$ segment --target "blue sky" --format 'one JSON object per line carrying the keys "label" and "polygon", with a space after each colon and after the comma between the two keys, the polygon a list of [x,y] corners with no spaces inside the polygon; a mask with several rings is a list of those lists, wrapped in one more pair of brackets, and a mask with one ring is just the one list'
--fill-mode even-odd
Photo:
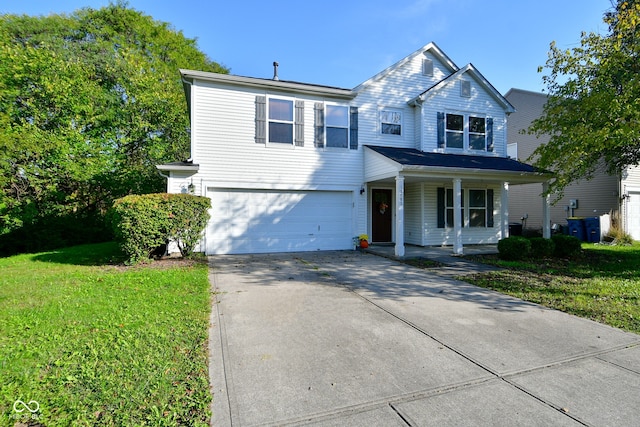
{"label": "blue sky", "polygon": [[[289,1],[269,0],[184,0],[178,1],[150,0],[130,0],[128,5],[160,21],[168,22],[188,37],[197,39],[199,48],[212,59],[230,68],[232,74],[271,78],[273,73],[272,61],[279,61],[280,79],[352,88],[433,40],[460,68],[470,62],[503,94],[512,87],[535,91],[543,91],[542,76],[536,69],[546,62],[550,42],[555,40],[559,48],[568,49],[579,45],[581,31],[606,33],[607,27],[602,21],[602,15],[611,5],[609,0],[358,0]],[[54,13],[68,13],[85,6],[96,8],[109,4],[109,0],[0,0],[0,13],[43,15]]]}

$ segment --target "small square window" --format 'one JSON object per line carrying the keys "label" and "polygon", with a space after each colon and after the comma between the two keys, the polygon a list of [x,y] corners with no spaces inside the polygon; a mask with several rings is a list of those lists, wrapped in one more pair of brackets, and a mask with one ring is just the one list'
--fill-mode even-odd
{"label": "small square window", "polygon": [[394,110],[382,110],[380,113],[381,134],[386,135],[402,135],[402,112]]}

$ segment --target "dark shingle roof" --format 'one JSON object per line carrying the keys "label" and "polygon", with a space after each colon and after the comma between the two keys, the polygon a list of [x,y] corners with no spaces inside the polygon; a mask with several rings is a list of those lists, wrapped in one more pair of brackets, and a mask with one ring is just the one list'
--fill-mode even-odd
{"label": "dark shingle roof", "polygon": [[416,149],[373,146],[366,145],[368,148],[404,166],[414,166],[437,167],[471,169],[490,170],[523,173],[549,173],[545,171],[535,167],[510,158],[488,156],[423,152]]}

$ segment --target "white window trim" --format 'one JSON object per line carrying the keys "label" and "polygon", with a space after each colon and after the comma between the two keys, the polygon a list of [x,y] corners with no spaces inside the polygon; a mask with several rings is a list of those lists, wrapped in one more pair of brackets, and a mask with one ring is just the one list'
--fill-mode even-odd
{"label": "white window trim", "polygon": [[[445,121],[444,125],[445,139],[445,151],[463,152],[470,153],[490,153],[487,150],[487,115],[482,113],[454,111],[445,111]],[[451,132],[447,129],[447,115],[463,115],[463,128],[462,132],[463,136],[463,148],[459,148],[449,147],[447,144],[447,132]],[[472,117],[483,118],[485,121],[484,144],[484,149],[480,150],[470,148],[470,143],[469,118]],[[450,130],[453,132],[460,132],[458,131]]]}
{"label": "white window trim", "polygon": [[[351,114],[350,105],[346,104],[328,102],[324,102],[324,150],[348,150],[350,147],[351,137],[350,133],[351,119]],[[346,147],[330,147],[328,144],[328,136],[327,127],[337,127],[335,126],[330,126],[327,124],[328,120],[327,107],[332,106],[342,107],[346,109],[347,113],[347,123],[346,127],[347,135],[347,142]]]}
{"label": "white window trim", "polygon": [[[400,108],[388,107],[379,107],[378,112],[378,134],[383,137],[399,138],[404,136],[404,119],[405,115],[404,113],[404,109]],[[383,123],[394,124],[398,123],[383,122],[383,112],[396,113],[400,115],[400,134],[387,134],[383,133]]]}
{"label": "white window trim", "polygon": [[[267,95],[266,104],[266,133],[265,137],[267,146],[276,147],[291,148],[295,148],[295,122],[296,108],[295,104],[296,99],[294,98],[282,96],[273,96]],[[272,120],[270,117],[270,99],[288,101],[292,103],[292,118],[291,122],[287,121],[277,120]],[[270,131],[269,133],[271,122],[278,123],[284,123],[291,124],[292,131],[291,133],[292,143],[275,142],[271,142],[269,137]]]}

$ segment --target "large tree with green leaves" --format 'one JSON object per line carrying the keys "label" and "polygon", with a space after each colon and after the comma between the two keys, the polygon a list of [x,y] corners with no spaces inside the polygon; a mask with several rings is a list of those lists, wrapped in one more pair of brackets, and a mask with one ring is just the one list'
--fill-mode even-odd
{"label": "large tree with green leaves", "polygon": [[542,116],[533,122],[528,132],[539,135],[546,134],[552,135],[549,142],[539,147],[532,156],[537,166],[555,171],[557,175],[548,192],[561,194],[566,186],[580,179],[593,177],[594,173],[604,168],[609,174],[619,174],[625,167],[640,164],[640,0],[617,0],[610,11],[603,16],[609,30],[607,34],[583,33],[579,47],[563,50],[552,43],[545,67],[549,73],[542,78],[550,94]]}
{"label": "large tree with green leaves", "polygon": [[126,3],[119,2],[97,10],[89,8],[81,9],[70,15],[30,16],[4,15],[0,16],[0,239],[14,230],[50,221],[54,218],[92,216],[105,210],[115,198],[128,194],[163,191],[163,180],[155,171],[155,164],[189,157],[189,123],[179,70],[185,68],[224,73],[229,71],[211,60],[199,50],[195,40],[187,38],[169,25],[130,8]]}

